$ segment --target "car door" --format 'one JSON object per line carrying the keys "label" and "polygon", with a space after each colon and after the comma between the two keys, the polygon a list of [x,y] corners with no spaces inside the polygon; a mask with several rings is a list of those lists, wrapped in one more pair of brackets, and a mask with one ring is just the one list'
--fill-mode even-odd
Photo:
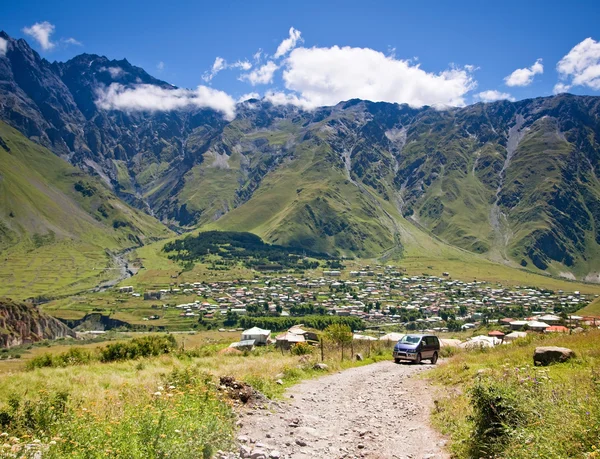
{"label": "car door", "polygon": [[433,355],[434,344],[433,341],[433,337],[428,336],[424,338],[425,345],[424,349],[425,349],[422,355],[423,358],[428,359],[432,357]]}

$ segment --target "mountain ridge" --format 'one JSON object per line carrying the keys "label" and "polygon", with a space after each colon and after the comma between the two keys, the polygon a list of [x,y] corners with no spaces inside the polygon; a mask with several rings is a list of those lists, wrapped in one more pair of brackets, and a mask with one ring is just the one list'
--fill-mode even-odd
{"label": "mountain ridge", "polygon": [[[504,101],[443,109],[354,99],[309,111],[254,99],[237,104],[235,119],[229,121],[213,110],[197,108],[164,112],[101,110],[96,103],[97,89],[115,83],[130,87],[140,84],[176,88],[123,61],[83,53],[64,63],[47,63],[21,40],[11,40],[6,57],[0,59],[0,118],[84,170],[99,175],[121,199],[161,219],[164,223],[187,230],[199,227],[252,231],[270,241],[348,256],[374,256],[393,252],[398,256],[417,239],[437,240],[506,264],[596,281],[600,268],[600,204],[599,161],[600,97],[563,94],[514,102]],[[31,88],[44,89],[43,101]]]}

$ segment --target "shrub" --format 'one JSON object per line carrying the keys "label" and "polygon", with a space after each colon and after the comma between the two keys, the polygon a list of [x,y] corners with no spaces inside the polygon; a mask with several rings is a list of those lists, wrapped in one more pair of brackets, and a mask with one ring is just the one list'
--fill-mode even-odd
{"label": "shrub", "polygon": [[312,354],[314,347],[309,344],[305,342],[299,342],[294,345],[291,349],[291,354],[294,355],[300,356],[301,355],[305,355]]}
{"label": "shrub", "polygon": [[472,441],[472,454],[476,457],[491,457],[501,452],[506,443],[503,437],[508,437],[514,429],[526,422],[527,416],[523,398],[518,395],[517,388],[491,381],[478,381],[470,390],[471,403],[473,408],[472,420],[474,425]]}
{"label": "shrub", "polygon": [[141,357],[147,357],[160,355],[170,353],[176,349],[177,345],[175,338],[171,335],[151,335],[139,338],[135,338],[130,341],[126,342],[110,344],[100,350],[100,362],[108,362],[135,359]]}

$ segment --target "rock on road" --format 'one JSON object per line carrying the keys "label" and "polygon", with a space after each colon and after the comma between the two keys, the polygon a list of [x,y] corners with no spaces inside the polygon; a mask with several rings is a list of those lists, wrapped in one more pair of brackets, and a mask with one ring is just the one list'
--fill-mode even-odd
{"label": "rock on road", "polygon": [[389,458],[449,458],[448,454],[443,451],[444,440],[430,427],[428,417],[434,400],[429,384],[415,375],[430,368],[432,365],[394,364],[391,360],[351,369],[300,383],[287,391],[284,402],[273,404],[269,410],[252,410],[241,414],[240,445],[240,456],[251,458]]}

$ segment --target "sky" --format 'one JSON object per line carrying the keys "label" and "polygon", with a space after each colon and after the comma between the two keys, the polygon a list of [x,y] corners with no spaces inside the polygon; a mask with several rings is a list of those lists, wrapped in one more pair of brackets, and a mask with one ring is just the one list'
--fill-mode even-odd
{"label": "sky", "polygon": [[[98,103],[109,109],[168,110],[194,104],[215,107],[231,118],[237,102],[256,96],[280,104],[290,103],[308,109],[354,98],[422,105],[459,106],[502,99],[517,100],[563,92],[600,95],[600,2],[596,1],[435,1],[283,1],[159,2],[154,0],[86,2],[66,0],[21,1],[2,4],[0,28],[14,38],[25,38],[45,59],[63,61],[83,52],[123,59],[180,88],[171,91],[145,87],[126,87],[118,83],[119,69],[111,69],[116,81],[99,93]],[[0,41],[0,58],[5,51]]]}

